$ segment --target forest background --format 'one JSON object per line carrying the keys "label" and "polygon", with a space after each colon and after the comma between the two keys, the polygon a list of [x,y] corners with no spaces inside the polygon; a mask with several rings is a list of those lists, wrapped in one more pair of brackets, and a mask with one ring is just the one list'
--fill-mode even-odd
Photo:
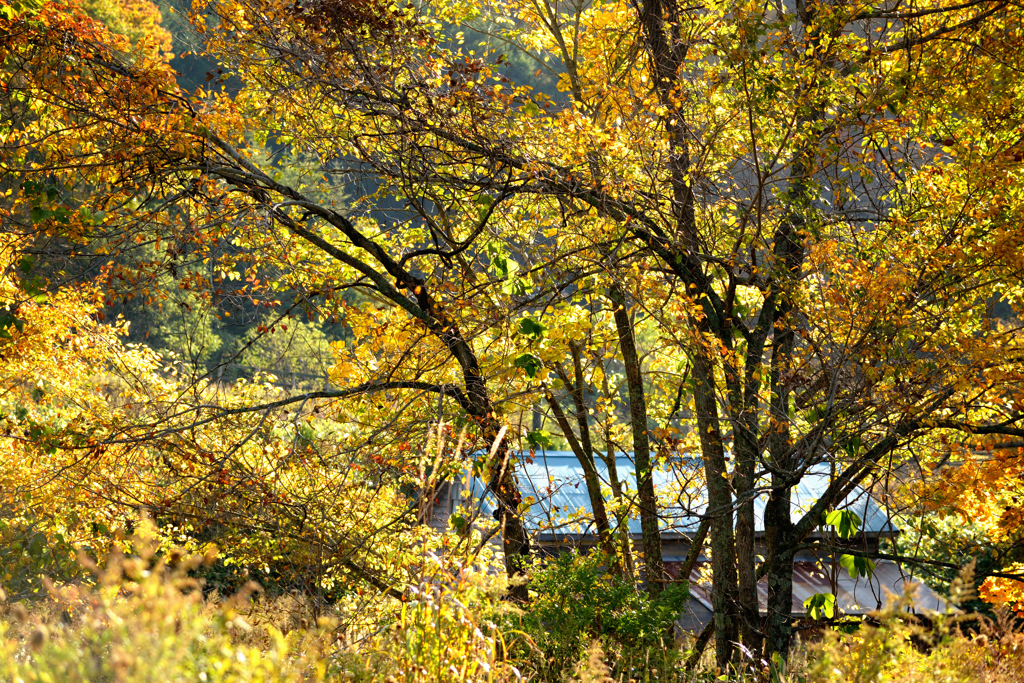
{"label": "forest background", "polygon": [[[33,669],[95,666],[116,676],[166,655],[183,671],[280,676],[455,677],[692,676],[709,641],[705,665],[740,676],[786,676],[793,648],[792,559],[816,532],[820,550],[841,556],[852,574],[869,575],[877,558],[897,558],[976,614],[974,630],[1003,634],[982,643],[938,619],[938,658],[885,644],[923,636],[892,611],[857,631],[821,597],[823,622],[834,629],[800,675],[828,677],[850,665],[881,675],[895,667],[1019,667],[1010,614],[1021,607],[1022,357],[1021,353],[1021,7],[1012,2],[822,3],[430,3],[213,1],[186,6],[91,1],[2,4],[3,72],[3,447],[0,524],[3,589],[15,616],[7,652]],[[521,495],[516,463],[553,447],[574,452],[585,475],[597,552],[541,563],[523,517],[539,501]],[[687,588],[666,578],[659,539],[665,506],[684,499],[705,501],[686,567],[708,555],[715,620],[695,641],[673,645],[670,626]],[[856,486],[866,487],[895,514],[904,533],[873,558],[855,548],[859,520],[834,509]],[[439,531],[425,525],[437,485],[469,474],[486,482],[495,502],[493,520],[466,505]],[[822,465],[832,474],[823,498],[791,517],[791,489]],[[193,615],[173,637],[157,623],[116,633],[111,624],[140,618],[139,603],[158,616]],[[755,542],[754,498],[766,499],[764,553]],[[618,479],[613,454],[630,453],[638,474]],[[673,491],[654,490],[655,468],[677,474]],[[768,578],[768,617],[758,615],[756,582]],[[628,519],[640,518],[641,539],[626,534]]]}

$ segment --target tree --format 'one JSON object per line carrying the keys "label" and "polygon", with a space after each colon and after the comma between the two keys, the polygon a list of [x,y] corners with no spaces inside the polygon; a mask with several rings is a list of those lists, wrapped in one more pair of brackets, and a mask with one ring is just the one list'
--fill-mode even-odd
{"label": "tree", "polygon": [[[551,262],[549,292],[579,286],[576,274],[604,265],[610,310],[624,313],[630,302],[658,322],[692,367],[692,420],[708,478],[718,660],[724,665],[737,638],[757,652],[761,641],[756,598],[756,576],[767,572],[770,596],[766,654],[788,652],[793,558],[803,540],[852,487],[895,467],[949,429],[1013,433],[1020,414],[1010,399],[1020,372],[1016,328],[993,326],[989,303],[997,296],[1019,311],[1020,295],[1015,256],[1020,241],[1014,70],[1020,29],[1017,7],[999,2],[866,8],[836,4],[797,5],[795,9],[730,3],[693,9],[652,2],[635,5],[512,4],[502,10],[507,41],[560,66],[564,107],[496,82],[469,117],[439,106],[430,72],[412,72],[399,88],[360,92],[344,103],[390,116],[390,138],[410,145],[401,164],[378,163],[374,169],[387,177],[452,188],[479,176],[480,159],[488,159],[502,189],[518,197],[498,207],[510,222],[523,213],[555,228],[557,243],[530,250],[527,244],[538,232],[510,232],[505,238],[537,275]],[[829,462],[836,474],[825,496],[794,524],[789,489],[821,462]],[[629,389],[635,450],[643,457],[648,422],[629,333],[620,336],[620,355],[635,377]],[[752,506],[766,476],[768,557],[760,569],[755,562]],[[304,72],[314,66],[277,45],[277,55]],[[476,64],[471,72],[477,85],[502,79]],[[997,87],[979,102],[979,79],[996,75]],[[648,582],[658,580],[656,552],[647,553]],[[428,146],[411,142],[434,135],[441,142]],[[452,68],[449,82],[466,77]],[[985,44],[984,53],[963,45]]]}
{"label": "tree", "polygon": [[[102,271],[109,297],[159,299],[156,278],[168,273],[180,289],[211,297],[245,297],[256,306],[275,306],[275,292],[288,290],[310,311],[315,304],[323,316],[343,318],[377,356],[357,373],[334,373],[352,384],[336,390],[309,392],[267,405],[256,402],[250,413],[321,399],[339,399],[398,391],[415,392],[417,409],[437,402],[436,419],[441,422],[447,402],[473,427],[464,453],[490,452],[483,467],[497,496],[509,575],[521,574],[530,547],[522,525],[510,453],[481,359],[495,311],[492,292],[501,290],[477,252],[466,253],[486,227],[499,197],[488,198],[467,185],[451,198],[448,239],[465,243],[457,248],[409,250],[428,234],[422,224],[348,215],[325,200],[316,202],[305,186],[279,183],[272,167],[263,171],[249,155],[247,140],[307,148],[335,178],[341,175],[361,144],[352,118],[309,108],[300,126],[285,101],[260,96],[262,84],[285,88],[292,77],[285,62],[260,64],[259,25],[248,26],[249,43],[229,44],[238,72],[254,85],[234,99],[193,100],[176,88],[172,74],[162,62],[123,63],[100,28],[56,3],[6,21],[5,32],[18,37],[3,56],[15,75],[5,95],[28,110],[4,132],[12,143],[4,168],[19,183],[11,216],[24,215],[32,222],[22,227],[38,241],[58,239],[69,245],[67,258],[101,261],[105,255],[117,255]],[[356,83],[363,74],[351,65],[363,58],[378,64],[401,59],[424,35],[403,9],[379,12],[368,4],[334,23],[318,24],[312,16],[278,7],[271,15],[246,19],[285,21],[295,40],[325,40]],[[203,415],[213,399],[200,378],[193,409]],[[151,244],[159,257],[125,261],[127,251]],[[402,188],[381,185],[374,193],[401,198]],[[350,305],[342,295],[351,290],[365,295],[360,305]],[[284,106],[285,117],[267,116],[266,106]],[[182,262],[204,264],[205,272],[185,272]],[[88,186],[89,194],[70,196],[63,188]],[[525,585],[513,585],[513,596],[525,597]],[[158,421],[138,430],[146,434],[161,426]],[[213,415],[228,416],[238,413],[230,406]],[[210,49],[225,49],[213,33]],[[318,97],[312,86],[300,98]],[[423,428],[417,413],[410,428]],[[315,191],[331,194],[325,181]],[[365,447],[376,448],[370,435]]]}
{"label": "tree", "polygon": [[[7,310],[11,320],[0,343],[0,419],[3,428],[0,521],[5,588],[27,597],[39,591],[41,577],[69,580],[81,572],[76,550],[102,557],[139,523],[141,507],[161,523],[160,543],[205,552],[210,542],[222,547],[218,586],[231,590],[246,579],[230,567],[251,568],[270,590],[300,589],[316,608],[352,593],[353,585],[368,588],[368,609],[381,609],[372,596],[382,594],[394,599],[425,570],[423,556],[440,547],[441,539],[420,525],[418,510],[401,491],[401,484],[424,484],[406,443],[378,443],[372,460],[361,449],[363,435],[341,426],[362,421],[382,425],[386,414],[402,407],[400,402],[349,405],[341,416],[321,401],[302,411],[282,390],[259,378],[225,385],[210,379],[198,383],[146,346],[125,343],[127,321],[101,322],[102,298],[94,286],[64,287]],[[33,270],[23,261],[0,281],[0,291],[7,302],[21,297]],[[192,400],[216,405],[201,414],[187,408]],[[252,406],[276,402],[286,409],[252,411]],[[18,254],[7,239],[4,255]]]}
{"label": "tree", "polygon": [[127,37],[131,43],[132,47],[155,57],[162,54],[168,57],[172,46],[171,33],[161,26],[161,14],[157,5],[147,0],[84,0],[82,7],[89,16],[101,22],[113,33]]}
{"label": "tree", "polygon": [[[513,5],[508,40],[559,62],[568,105],[550,108],[512,92],[514,107],[460,126],[450,117],[438,129],[429,80],[407,86],[394,117],[418,135],[433,131],[474,161],[487,155],[495,168],[515,168],[518,194],[552,199],[546,214],[561,217],[556,258],[591,266],[603,259],[621,294],[609,296],[611,310],[623,310],[623,290],[674,338],[692,366],[693,414],[709,488],[718,659],[724,665],[737,637],[755,652],[760,644],[755,585],[758,573],[768,573],[770,602],[766,652],[786,654],[790,641],[791,562],[802,541],[853,486],[893,468],[948,429],[1014,433],[1020,414],[1010,399],[1020,372],[1016,328],[994,327],[988,303],[998,296],[1019,311],[1017,261],[1019,203],[1014,68],[1020,20],[1016,7],[1003,3],[876,8],[823,4],[782,8],[730,4],[692,9],[653,2],[639,5]],[[790,488],[818,463],[830,462],[836,474],[825,496],[797,522],[791,522]],[[759,570],[754,558],[753,501],[760,487],[758,469],[768,478],[768,558]],[[435,172],[420,165],[417,180],[454,184],[452,162]],[[615,244],[638,244],[645,252],[631,258],[608,258]],[[1001,75],[984,103],[976,99],[981,76]],[[649,426],[638,412],[631,423],[642,432]],[[493,134],[480,135],[481,121],[493,121]],[[644,400],[640,390],[629,392],[632,406]],[[624,335],[621,353],[628,360],[629,337]],[[523,205],[505,202],[506,215]],[[985,44],[984,54],[962,45]]]}
{"label": "tree", "polygon": [[[677,308],[642,302],[654,278],[635,278],[634,299],[670,331],[688,318],[685,352],[692,359],[695,421],[710,486],[718,659],[724,664],[738,625],[742,641],[754,652],[758,645],[752,503],[761,467],[770,478],[765,526],[768,531],[769,617],[767,652],[787,652],[789,639],[792,556],[805,536],[853,485],[906,457],[903,448],[944,427],[1012,430],[1019,413],[1006,401],[1017,379],[1019,355],[1012,329],[992,329],[987,303],[997,292],[1017,306],[1019,281],[1008,255],[1021,238],[1005,220],[1018,211],[1014,174],[1005,171],[1017,140],[961,89],[934,90],[939,63],[954,64],[966,88],[981,73],[992,73],[1012,50],[1019,20],[1007,5],[869,11],[840,5],[796,6],[796,11],[736,6],[694,11],[648,2],[634,16],[642,31],[634,44],[647,55],[638,79],[650,88],[606,77],[606,57],[590,70],[581,68],[588,33],[560,15],[554,8],[534,21],[551,35],[566,64],[567,87],[579,101],[571,123],[581,128],[557,162],[581,169],[571,184],[563,173],[540,189],[622,222],[624,235],[644,244],[685,295]],[[622,101],[639,91],[630,112],[655,114],[647,137],[661,143],[630,168],[636,176],[618,181],[622,160],[603,151],[614,147]],[[824,460],[832,462],[837,474],[825,497],[796,524],[791,524],[789,491],[808,468]],[[993,45],[994,60],[975,60],[954,47],[965,36]],[[958,122],[971,117],[987,139],[978,142]],[[978,200],[992,213],[963,215],[958,208]],[[948,249],[959,235],[972,237],[969,253]],[[594,19],[594,26],[626,25],[623,6],[618,19]],[[935,138],[949,139],[949,154],[929,152]],[[725,445],[735,454],[735,469],[725,466]],[[999,362],[998,380],[982,369]],[[592,31],[593,45],[603,45],[600,31]]]}
{"label": "tree", "polygon": [[[116,503],[138,492],[143,470],[123,446],[102,443],[133,404],[144,402],[167,384],[154,374],[158,359],[149,349],[124,347],[120,339],[127,324],[122,320],[106,326],[95,318],[100,306],[98,291],[87,287],[62,290],[23,301],[33,277],[30,259],[22,258],[17,266],[8,261],[0,286],[0,295],[7,304],[0,348],[0,380],[4,437],[0,452],[4,465],[0,480],[4,493],[0,505],[0,536],[3,540],[6,586],[27,595],[39,590],[38,575],[45,572],[56,579],[76,575],[75,547],[87,547],[104,553],[114,530],[134,514],[131,506]],[[5,236],[3,253],[7,259],[17,255],[16,245]]]}
{"label": "tree", "polygon": [[[214,275],[187,285],[270,301],[270,285],[227,285],[244,267],[346,319],[360,343],[338,370],[349,386],[294,399],[339,398],[384,391],[424,391],[466,413],[497,497],[509,574],[521,573],[528,546],[499,408],[524,394],[526,406],[548,397],[542,369],[561,373],[576,415],[581,462],[594,461],[582,439],[590,424],[580,407],[583,352],[569,343],[535,355],[523,339],[574,319],[546,319],[549,302],[611,316],[625,393],[620,399],[636,457],[647,585],[655,594],[662,581],[657,502],[651,481],[651,437],[678,448],[652,425],[651,410],[701,452],[707,484],[717,661],[727,666],[737,641],[756,653],[787,655],[791,637],[792,559],[808,535],[854,486],[875,481],[955,432],[1019,435],[1021,359],[1016,319],[994,325],[992,302],[1020,311],[1020,9],[1010,2],[758,5],[733,1],[692,7],[654,0],[637,3],[508,3],[490,15],[481,7],[321,1],[290,7],[260,0],[219,0],[199,5],[194,20],[208,47],[244,85],[237,95],[189,100],[158,67],[126,68],[84,41],[65,48],[51,28],[16,26],[39,35],[6,56],[23,62],[13,90],[40,113],[24,144],[39,156],[5,162],[8,172],[90,179],[89,217],[106,212],[86,237],[50,205],[34,206],[41,225],[106,249],[157,238],[174,247],[148,270],[170,269],[180,256],[212,262]],[[552,100],[502,75],[503,56],[449,42],[445,28],[475,19],[491,21],[491,33],[558,72],[562,99]],[[359,216],[278,179],[249,154],[270,140],[317,157],[330,184],[344,184]],[[825,495],[794,523],[789,492],[811,469],[825,462],[834,474]],[[71,85],[46,78],[46,67],[71,48],[89,69]],[[767,557],[755,561],[753,502],[766,495]],[[769,624],[761,631],[755,582],[768,577]],[[643,362],[643,330],[661,337],[660,359]],[[367,297],[356,306],[339,299],[350,289]]]}
{"label": "tree", "polygon": [[1020,614],[1024,606],[1024,582],[1019,518],[1021,514],[1021,450],[1018,439],[987,435],[964,435],[958,439],[949,439],[947,455],[921,474],[919,480],[908,486],[902,498],[906,505],[919,514],[907,538],[900,538],[897,548],[899,554],[919,563],[921,573],[949,583],[955,561],[968,554],[976,559],[977,581],[981,584],[978,597],[986,603],[1008,607]]}
{"label": "tree", "polygon": [[[760,646],[755,577],[768,573],[769,613],[766,653],[787,653],[790,638],[791,562],[803,539],[851,487],[903,462],[910,444],[927,448],[928,439],[949,428],[1013,433],[1020,414],[1011,400],[1020,371],[1015,325],[993,326],[988,303],[999,295],[1019,311],[1019,284],[1014,257],[1021,235],[1015,229],[1019,205],[1016,138],[1008,109],[1018,96],[1009,76],[980,104],[975,79],[1012,68],[1020,27],[1015,7],[1000,3],[871,9],[835,4],[765,7],[730,4],[694,9],[653,2],[636,6],[525,5],[509,37],[561,59],[570,106],[545,119],[570,133],[521,154],[543,168],[529,190],[558,199],[598,250],[601,237],[639,243],[649,254],[625,281],[636,305],[661,323],[693,365],[693,417],[709,485],[718,660],[723,666],[737,637],[755,652]],[[796,523],[790,522],[790,490],[811,466],[830,461],[836,474],[825,496]],[[761,487],[759,471],[768,477],[767,558],[759,570],[754,558],[752,501]],[[957,47],[967,40],[991,46],[990,57]],[[504,147],[491,153],[504,162],[512,155]],[[668,288],[670,299],[649,298]],[[951,68],[960,87],[948,87]]]}

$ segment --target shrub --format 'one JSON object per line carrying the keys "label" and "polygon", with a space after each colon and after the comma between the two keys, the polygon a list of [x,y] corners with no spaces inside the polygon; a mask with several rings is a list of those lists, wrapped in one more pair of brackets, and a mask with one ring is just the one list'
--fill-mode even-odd
{"label": "shrub", "polygon": [[337,665],[345,670],[350,680],[392,683],[431,683],[445,681],[496,683],[523,680],[520,671],[505,661],[506,645],[504,636],[494,619],[508,610],[500,597],[504,590],[503,582],[483,572],[467,570],[431,576],[431,581],[407,590],[408,598],[392,623],[382,626],[375,635],[342,654]]}
{"label": "shrub", "polygon": [[670,584],[655,602],[632,579],[611,575],[602,566],[602,558],[596,553],[585,555],[566,552],[533,573],[531,587],[535,594],[533,601],[519,619],[522,630],[529,636],[531,648],[524,641],[516,654],[524,659],[540,678],[557,680],[572,672],[594,647],[593,642],[614,661],[611,674],[617,678],[621,674],[654,669],[664,672],[675,665],[680,652],[674,646],[674,622],[684,608],[688,595],[685,585]]}

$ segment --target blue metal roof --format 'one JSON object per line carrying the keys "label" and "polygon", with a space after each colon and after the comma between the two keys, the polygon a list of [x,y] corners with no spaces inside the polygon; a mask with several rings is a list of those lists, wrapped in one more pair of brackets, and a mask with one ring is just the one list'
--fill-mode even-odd
{"label": "blue metal roof", "polygon": [[[529,528],[563,534],[584,534],[592,524],[592,512],[582,468],[572,451],[537,452],[532,462],[524,458],[517,468],[516,474],[524,499],[532,504],[524,519]],[[698,457],[658,464],[652,475],[661,504],[663,533],[693,533],[707,507],[702,464]],[[893,533],[898,530],[891,522],[889,513],[863,489],[857,488],[836,508],[853,510],[862,519],[861,530],[868,533]],[[810,470],[792,492],[792,518],[795,522],[823,495],[830,481],[829,464],[826,462]],[[631,497],[636,495],[635,466],[629,455],[620,454],[616,458],[616,471],[624,492]],[[487,498],[478,501],[485,485],[479,479],[455,483],[456,497],[461,486],[488,515],[494,509]],[[762,495],[755,499],[755,530],[761,532],[764,528],[763,520],[767,495]],[[606,464],[598,457],[597,465],[606,501],[612,499]],[[640,534],[640,520],[634,517],[629,520],[630,533]]]}

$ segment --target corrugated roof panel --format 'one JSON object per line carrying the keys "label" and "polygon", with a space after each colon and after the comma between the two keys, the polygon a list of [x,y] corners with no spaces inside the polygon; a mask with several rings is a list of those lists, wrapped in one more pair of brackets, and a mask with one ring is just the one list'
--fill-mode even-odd
{"label": "corrugated roof panel", "polygon": [[[839,570],[837,582],[844,608],[850,613],[853,608],[858,608],[865,612],[882,608],[896,598],[903,596],[909,584],[913,598],[913,611],[932,611],[945,612],[949,607],[946,601],[922,582],[907,574],[899,565],[889,561],[879,561],[870,579],[863,577],[851,578],[845,570]],[[953,609],[955,613],[961,610]]]}
{"label": "corrugated roof panel", "polygon": [[[836,595],[836,605],[842,615],[863,615],[887,606],[892,600],[902,595],[908,583],[914,595],[913,609],[917,612],[937,611],[945,613],[948,604],[928,586],[905,575],[897,564],[884,560],[878,562],[871,578],[861,577],[851,579],[846,569],[836,566],[836,584],[834,588],[830,576],[833,569],[826,564],[820,567],[814,562],[800,561],[794,562],[792,609],[793,615],[805,615],[807,611],[803,603],[814,595],[820,593],[832,593]],[[690,595],[708,608],[712,610],[710,588],[701,581],[701,566],[709,563],[699,562],[690,575]],[[758,593],[759,611],[767,613],[767,578],[758,582]],[[669,577],[676,578],[683,562],[667,561],[665,565]]]}

